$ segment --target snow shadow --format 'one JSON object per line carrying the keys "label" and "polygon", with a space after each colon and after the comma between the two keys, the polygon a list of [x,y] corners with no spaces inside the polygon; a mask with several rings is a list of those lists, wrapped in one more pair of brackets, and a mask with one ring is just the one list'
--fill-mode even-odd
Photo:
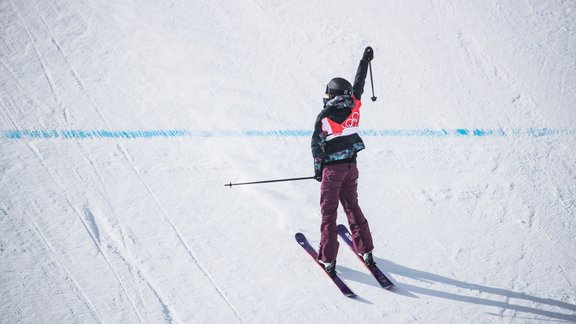
{"label": "snow shadow", "polygon": [[[576,323],[576,305],[548,298],[543,298],[509,290],[470,283],[439,275],[403,266],[387,260],[381,259],[376,259],[377,264],[396,285],[391,291],[400,295],[413,298],[419,298],[418,295],[424,295],[472,304],[497,307],[503,310],[511,310],[520,313],[530,314],[547,317],[547,320],[554,319],[564,322]],[[394,276],[409,278],[429,284],[438,284],[438,289],[444,285],[448,285],[464,289],[503,297],[504,301],[500,301],[496,300],[466,295],[404,283],[395,279]],[[361,272],[346,268],[347,280],[353,280],[377,287],[381,287],[379,285],[369,273]],[[529,303],[545,305],[568,311],[565,313],[541,309],[535,306],[531,307],[513,304],[513,299],[529,301]],[[489,313],[495,316],[505,316],[501,314]],[[544,318],[538,318],[540,321]]]}

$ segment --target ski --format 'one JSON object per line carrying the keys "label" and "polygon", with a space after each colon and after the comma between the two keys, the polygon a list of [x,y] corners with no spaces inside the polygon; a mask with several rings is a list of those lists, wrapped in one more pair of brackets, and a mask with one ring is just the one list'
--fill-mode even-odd
{"label": "ski", "polygon": [[300,233],[295,233],[295,239],[299,244],[312,258],[316,264],[320,266],[325,273],[331,278],[334,283],[346,297],[354,297],[357,295],[336,275],[332,276],[327,273],[323,265],[318,262],[318,254],[316,250],[312,247],[306,238],[304,234]]}
{"label": "ski", "polygon": [[345,225],[339,224],[337,227],[338,234],[347,244],[353,252],[361,261],[372,274],[374,277],[383,288],[388,289],[394,287],[394,283],[391,282],[382,272],[376,265],[371,267],[367,265],[361,255],[358,254],[354,249],[352,240],[352,236]]}

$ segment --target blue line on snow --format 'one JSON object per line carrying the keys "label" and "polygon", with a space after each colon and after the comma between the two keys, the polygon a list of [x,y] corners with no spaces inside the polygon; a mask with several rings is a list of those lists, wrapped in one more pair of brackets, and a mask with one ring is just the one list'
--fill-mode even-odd
{"label": "blue line on snow", "polygon": [[[313,134],[311,129],[257,130],[234,131],[228,130],[196,130],[174,129],[139,130],[52,130],[0,130],[0,138],[12,140],[43,139],[133,139],[195,137],[211,138],[218,137],[245,137],[249,138],[266,137],[276,138],[289,137],[309,137]],[[431,138],[450,137],[505,137],[510,136],[537,137],[557,135],[576,135],[576,129],[527,128],[523,129],[487,129],[475,128],[469,129],[463,128],[445,129],[419,128],[417,129],[402,129],[360,130],[359,135],[369,137],[427,137]]]}

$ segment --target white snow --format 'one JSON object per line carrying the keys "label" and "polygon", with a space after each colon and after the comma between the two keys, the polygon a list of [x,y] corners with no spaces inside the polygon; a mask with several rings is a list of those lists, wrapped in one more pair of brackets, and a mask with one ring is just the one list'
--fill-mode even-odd
{"label": "white snow", "polygon": [[[511,323],[576,322],[576,2],[568,0],[466,1],[253,1],[0,0],[0,323]],[[375,48],[373,66],[376,102],[371,102],[370,80],[366,85],[361,126],[367,149],[359,154],[359,198],[374,235],[376,263],[398,285],[394,291],[383,291],[347,247],[341,245],[337,266],[342,278],[359,297],[346,299],[295,242],[294,233],[303,232],[316,247],[319,239],[319,184],[312,180],[226,188],[224,183],[310,176],[313,170],[309,138],[327,80],[336,76],[352,79],[365,45]],[[339,222],[347,221],[340,210]]]}

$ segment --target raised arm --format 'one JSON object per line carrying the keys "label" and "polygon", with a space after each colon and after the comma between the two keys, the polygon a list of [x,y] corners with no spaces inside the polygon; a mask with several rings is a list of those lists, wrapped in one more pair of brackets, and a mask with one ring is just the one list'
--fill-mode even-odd
{"label": "raised arm", "polygon": [[353,86],[353,94],[356,98],[360,100],[362,95],[364,91],[365,80],[367,75],[369,62],[373,59],[373,49],[370,47],[366,47],[362,58],[358,66]]}

